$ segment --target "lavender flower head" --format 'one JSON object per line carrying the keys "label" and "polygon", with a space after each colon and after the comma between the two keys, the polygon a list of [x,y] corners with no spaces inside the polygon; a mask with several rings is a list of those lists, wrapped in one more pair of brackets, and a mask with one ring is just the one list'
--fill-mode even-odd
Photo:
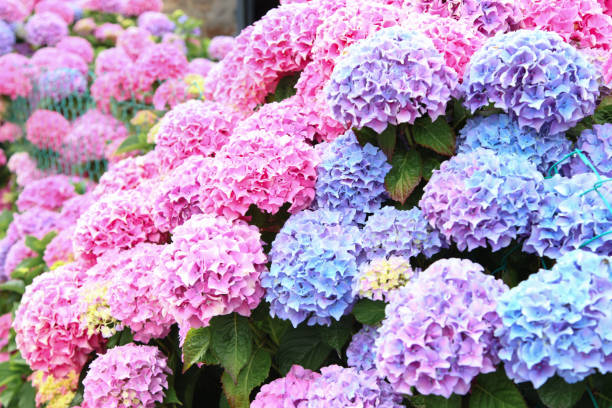
{"label": "lavender flower head", "polygon": [[580,52],[565,42],[557,33],[535,30],[520,30],[510,33],[496,36],[490,39],[473,55],[464,77],[466,104],[472,111],[487,106],[491,103],[496,107],[502,109],[518,121],[519,125],[552,134],[563,132],[574,126],[582,119],[593,114],[599,94],[598,75],[595,68],[586,60]]}
{"label": "lavender flower head", "polygon": [[27,42],[36,47],[45,45],[52,46],[56,44],[62,39],[68,35],[68,27],[66,22],[61,17],[54,13],[48,12],[44,12],[40,13],[37,13],[30,17],[25,26]]}
{"label": "lavender flower head", "polygon": [[375,344],[376,352],[376,365],[379,375],[386,377],[396,391],[405,394],[411,394],[413,386],[421,395],[435,394],[447,398],[454,393],[464,395],[469,391],[471,382],[478,374],[492,372],[499,361],[497,354],[499,343],[493,333],[501,327],[501,320],[496,311],[496,299],[509,289],[502,281],[484,273],[482,266],[467,260],[453,258],[437,261],[406,286],[393,293]]}
{"label": "lavender flower head", "polygon": [[[607,123],[600,125],[594,125],[592,129],[587,129],[582,132],[576,144],[576,148],[581,150],[591,162],[600,174],[605,177],[612,177],[612,123]],[[572,159],[570,171],[572,175],[583,173],[589,173],[593,171],[577,156]]]}
{"label": "lavender flower head", "polygon": [[361,330],[354,335],[346,351],[348,367],[353,367],[360,371],[370,370],[375,368],[375,359],[376,355],[375,350],[375,342],[378,337],[378,333],[376,327],[367,326],[363,326]]}
{"label": "lavender flower head", "polygon": [[0,55],[8,54],[8,53],[12,52],[14,46],[16,41],[16,37],[14,32],[11,27],[7,23],[0,19]]}
{"label": "lavender flower head", "polygon": [[212,38],[208,47],[208,53],[212,58],[221,61],[235,46],[235,37],[229,36],[216,36]]}
{"label": "lavender flower head", "polygon": [[440,233],[431,226],[421,210],[415,207],[409,210],[398,210],[393,207],[387,206],[377,211],[369,217],[362,232],[362,244],[367,260],[371,260],[382,257],[399,256],[409,259],[420,254],[430,257],[435,254],[441,249],[447,247],[446,241]]}
{"label": "lavender flower head", "polygon": [[83,94],[87,89],[87,80],[82,73],[77,70],[70,68],[59,68],[45,72],[38,77],[38,86],[36,90],[36,99],[39,100],[49,98],[56,102],[75,94]]}
{"label": "lavender flower head", "polygon": [[531,381],[536,389],[556,374],[569,383],[575,383],[598,371],[603,374],[612,371],[612,337],[609,330],[612,317],[612,258],[578,250],[568,253],[559,259],[556,265],[550,270],[541,270],[500,297],[497,309],[504,325],[495,332],[500,339],[502,347],[499,354],[509,378],[517,382]]}
{"label": "lavender flower head", "polygon": [[469,119],[464,127],[460,132],[457,142],[459,154],[469,152],[479,147],[483,147],[501,153],[513,153],[523,157],[537,167],[540,172],[545,173],[555,163],[561,159],[572,150],[572,143],[562,134],[551,135],[547,134],[540,134],[531,128],[521,128],[516,121],[506,114],[497,114],[486,117],[480,116]]}
{"label": "lavender flower head", "polygon": [[460,250],[489,246],[496,251],[509,245],[513,239],[520,238],[528,234],[539,207],[543,191],[543,177],[535,166],[522,157],[511,153],[498,153],[482,148],[478,148],[468,153],[461,153],[442,164],[439,170],[435,170],[425,189],[420,204],[426,219],[442,233],[447,239],[455,242]]}
{"label": "lavender flower head", "polygon": [[175,28],[175,23],[170,20],[164,13],[152,11],[148,11],[141,14],[138,18],[138,26],[149,31],[153,35],[160,37],[167,33],[173,32]]}
{"label": "lavender flower head", "polygon": [[415,119],[427,114],[434,120],[445,111],[446,105],[458,84],[457,73],[447,66],[443,57],[436,49],[432,41],[422,33],[396,26],[382,29],[368,38],[349,46],[338,60],[325,91],[327,101],[332,110],[334,118],[340,122],[359,128],[367,126],[380,133],[386,128],[387,124],[414,123]]}
{"label": "lavender flower head", "polygon": [[291,321],[294,326],[306,320],[311,324],[330,324],[332,318],[338,320],[349,311],[355,301],[352,292],[353,280],[357,273],[357,258],[360,254],[360,231],[356,226],[343,224],[344,214],[338,211],[320,209],[315,211],[306,210],[291,216],[274,240],[270,254],[272,264],[269,272],[263,272],[261,278],[262,287],[266,290],[265,298],[270,304],[271,314]]}
{"label": "lavender flower head", "polygon": [[348,208],[354,209],[356,213],[356,222],[363,223],[367,215],[379,209],[386,196],[386,192],[384,184],[385,176],[391,167],[387,162],[386,155],[378,148],[366,143],[366,147],[361,147],[353,131],[349,131],[325,146],[322,155],[322,161],[317,168],[317,175],[315,199],[315,207],[342,211]]}
{"label": "lavender flower head", "polygon": [[321,376],[317,378],[309,389],[306,408],[344,408],[348,407],[377,408],[403,408],[401,395],[397,394],[392,387],[377,375],[376,370],[360,371],[354,368],[345,368],[335,365],[321,368]]}
{"label": "lavender flower head", "polygon": [[544,180],[544,187],[543,198],[530,231],[530,235],[523,245],[524,251],[552,258],[559,258],[565,254],[581,247],[585,244],[584,250],[607,256],[612,256],[612,234],[603,235],[596,239],[599,235],[612,230],[612,214],[608,209],[602,197],[612,203],[612,183],[602,183],[597,191],[591,190],[599,180],[594,173],[584,173],[568,178],[557,175],[550,179]]}

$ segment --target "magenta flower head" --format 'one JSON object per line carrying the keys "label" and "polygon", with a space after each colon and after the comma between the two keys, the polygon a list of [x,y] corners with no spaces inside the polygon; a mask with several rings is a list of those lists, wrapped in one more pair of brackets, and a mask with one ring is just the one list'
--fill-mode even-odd
{"label": "magenta flower head", "polygon": [[163,0],[122,0],[121,13],[128,16],[139,16],[147,12],[160,12],[163,7]]}
{"label": "magenta flower head", "polygon": [[259,282],[260,274],[266,270],[267,258],[263,251],[259,230],[243,221],[238,220],[234,221],[212,215],[198,214],[173,230],[173,242],[165,247],[161,255],[155,272],[162,282],[159,295],[179,324],[182,333],[186,334],[190,328],[205,327],[213,317],[235,312],[248,317],[264,294]]}
{"label": "magenta flower head", "polygon": [[582,119],[593,114],[599,94],[598,74],[595,69],[578,50],[565,42],[558,34],[536,30],[520,30],[515,32],[496,36],[490,39],[473,55],[464,77],[464,83],[466,98],[465,103],[472,111],[492,104],[508,113],[511,117],[516,119],[521,127],[527,127],[552,134],[563,132],[574,126]]}
{"label": "magenta flower head", "polygon": [[27,42],[36,47],[45,45],[52,46],[56,44],[68,35],[68,28],[66,23],[61,16],[51,12],[43,12],[32,15],[25,26]]}
{"label": "magenta flower head", "polygon": [[262,386],[259,392],[251,404],[251,408],[268,408],[272,407],[293,408],[306,408],[307,398],[309,390],[313,383],[321,375],[297,365],[294,365],[290,370],[285,377],[273,381]]}
{"label": "magenta flower head", "polygon": [[60,209],[65,201],[78,195],[73,184],[79,182],[79,178],[62,175],[53,175],[31,183],[24,188],[16,203],[19,211],[23,212],[32,208],[42,208],[50,210],[56,210]]}
{"label": "magenta flower head", "polygon": [[235,38],[230,36],[216,36],[212,38],[208,47],[208,53],[212,58],[217,60],[221,60],[234,48],[235,42]]}
{"label": "magenta flower head", "polygon": [[26,139],[40,149],[48,149],[58,151],[61,147],[66,136],[70,132],[71,124],[58,112],[42,109],[38,109],[28,119],[26,123]]}
{"label": "magenta flower head", "polygon": [[489,246],[496,251],[509,245],[513,239],[526,236],[534,220],[543,195],[543,175],[526,158],[510,153],[497,153],[483,148],[478,148],[467,153],[461,153],[442,164],[439,170],[435,171],[429,182],[425,187],[425,192],[419,204],[426,219],[450,241],[455,242],[460,250]]}
{"label": "magenta flower head", "polygon": [[138,27],[147,31],[152,35],[160,37],[167,33],[173,32],[175,28],[175,24],[167,15],[160,12],[154,11],[148,11],[141,14],[138,18]]}
{"label": "magenta flower head", "polygon": [[73,53],[79,56],[87,63],[91,63],[94,58],[94,51],[91,43],[82,37],[70,36],[71,37],[66,37],[56,44],[56,48],[69,52]]}
{"label": "magenta flower head", "polygon": [[446,106],[458,84],[457,73],[446,65],[444,58],[436,49],[431,39],[419,32],[400,27],[391,27],[383,29],[364,40],[360,41],[344,50],[345,56],[339,58],[325,91],[329,105],[338,121],[358,128],[369,127],[380,133],[390,124],[413,123],[418,118],[427,114],[434,120],[445,112]]}
{"label": "magenta flower head", "polygon": [[132,408],[153,408],[163,401],[168,385],[168,375],[172,374],[167,364],[167,358],[156,347],[128,344],[110,349],[103,355],[99,356],[93,361],[83,382],[84,386],[84,402],[86,407],[91,408],[119,407]]}
{"label": "magenta flower head", "polygon": [[386,309],[386,315],[376,341],[376,365],[378,373],[389,381],[396,392],[411,395],[413,387],[421,394],[427,395],[432,394],[448,398],[454,393],[463,395],[469,391],[471,382],[478,374],[492,372],[499,361],[497,355],[500,345],[493,333],[503,325],[496,311],[497,299],[509,289],[502,281],[484,273],[483,267],[470,261],[453,258],[437,261],[402,288],[394,292]]}

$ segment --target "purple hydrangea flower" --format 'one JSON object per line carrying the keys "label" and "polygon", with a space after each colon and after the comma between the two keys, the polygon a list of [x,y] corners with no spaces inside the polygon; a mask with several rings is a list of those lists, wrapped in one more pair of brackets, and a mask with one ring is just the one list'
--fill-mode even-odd
{"label": "purple hydrangea flower", "polygon": [[378,377],[376,370],[360,371],[354,368],[345,368],[335,365],[321,368],[321,376],[317,378],[309,389],[306,408],[342,408],[351,407],[374,408],[402,408],[402,397],[387,383]]}
{"label": "purple hydrangea flower", "polygon": [[321,375],[298,365],[293,365],[285,377],[277,379],[267,384],[263,385],[250,406],[250,408],[269,408],[273,407],[294,408],[306,408],[308,391],[314,381]]}
{"label": "purple hydrangea flower", "polygon": [[31,16],[25,26],[26,36],[27,42],[36,47],[45,45],[52,46],[56,44],[62,39],[68,35],[68,27],[66,22],[57,14],[49,12],[44,12],[40,13],[37,13]]}
{"label": "purple hydrangea flower", "polygon": [[361,330],[354,335],[346,351],[348,367],[353,367],[361,371],[370,370],[375,368],[375,359],[376,355],[375,350],[375,342],[378,336],[378,333],[376,328],[369,326],[364,326]]}
{"label": "purple hydrangea flower", "polygon": [[461,153],[442,164],[439,170],[434,171],[420,202],[425,218],[443,234],[447,239],[455,242],[460,250],[490,246],[495,251],[508,246],[512,240],[527,235],[539,207],[543,190],[542,182],[543,177],[536,167],[520,156],[509,153],[498,153],[482,148],[478,148],[468,153]]}
{"label": "purple hydrangea flower", "polygon": [[315,200],[315,207],[335,210],[354,209],[356,214],[355,221],[363,224],[367,215],[379,209],[386,196],[386,190],[384,184],[385,176],[391,167],[387,162],[386,155],[378,148],[366,143],[366,147],[361,147],[353,131],[348,131],[323,148],[322,160],[317,169],[317,176]]}
{"label": "purple hydrangea flower", "polygon": [[55,101],[59,101],[72,95],[77,94],[83,94],[87,89],[87,80],[82,73],[77,70],[70,68],[59,68],[43,73],[38,79],[38,85],[36,91],[36,98],[39,100],[49,98]]}
{"label": "purple hydrangea flower", "polygon": [[[612,123],[608,123],[601,125],[594,125],[592,129],[583,130],[577,142],[576,148],[581,150],[587,157],[602,176],[607,177],[612,177]],[[572,158],[570,171],[572,175],[576,174],[593,172],[578,156]]]}
{"label": "purple hydrangea flower", "polygon": [[506,114],[497,114],[489,116],[479,116],[469,119],[464,128],[459,132],[457,153],[469,152],[479,147],[483,147],[501,153],[513,153],[523,157],[532,163],[543,173],[572,150],[572,143],[562,134],[549,135],[539,133],[532,129],[520,127],[516,121]]}
{"label": "purple hydrangea flower", "polygon": [[360,232],[356,226],[343,224],[346,215],[338,211],[321,209],[314,211],[306,210],[291,216],[274,240],[270,254],[272,264],[269,272],[262,272],[261,283],[266,292],[265,298],[270,304],[271,314],[291,321],[294,326],[306,320],[311,324],[331,324],[331,317],[337,320],[352,308],[355,299],[352,293],[353,280],[357,273],[358,257],[361,251],[359,244]]}
{"label": "purple hydrangea flower", "polygon": [[386,315],[376,341],[376,365],[379,375],[384,376],[398,393],[411,394],[412,386],[423,395],[433,394],[448,397],[454,393],[463,395],[469,391],[471,382],[478,374],[492,372],[499,361],[497,354],[499,343],[494,334],[495,330],[501,328],[501,320],[496,311],[496,299],[509,289],[502,281],[484,273],[483,267],[470,261],[455,258],[437,261],[404,287],[394,292],[386,309]]}
{"label": "purple hydrangea flower", "polygon": [[10,28],[12,27],[2,20],[0,20],[0,55],[8,54],[8,53],[12,52],[14,46],[16,41],[16,37],[14,31]]}
{"label": "purple hydrangea flower", "polygon": [[502,348],[498,355],[504,363],[507,375],[516,382],[530,381],[537,389],[556,373],[568,383],[575,383],[596,372],[606,373],[612,371],[612,337],[610,327],[612,319],[612,258],[578,250],[563,255],[551,270],[541,270],[500,297],[497,309],[504,325],[495,332],[500,338]]}
{"label": "purple hydrangea flower", "polygon": [[582,118],[593,114],[599,94],[596,69],[575,48],[568,44],[556,33],[536,30],[519,30],[511,33],[496,36],[488,40],[483,47],[474,54],[464,76],[466,99],[465,103],[472,111],[490,104],[502,109],[516,119],[521,127],[527,127],[552,134],[563,132],[577,124]]}
{"label": "purple hydrangea flower", "polygon": [[429,258],[447,245],[441,234],[430,225],[420,209],[415,207],[409,210],[398,210],[393,207],[387,206],[377,211],[368,218],[362,233],[362,244],[367,260],[371,260],[382,257],[398,256],[409,258],[422,254]]}
{"label": "purple hydrangea flower", "polygon": [[367,126],[380,133],[386,128],[388,124],[413,123],[416,118],[428,114],[434,120],[445,111],[446,105],[458,84],[457,73],[447,66],[443,57],[436,49],[432,41],[422,33],[396,26],[383,29],[369,37],[346,48],[344,57],[340,57],[335,67],[325,91],[326,98],[336,120],[360,128]]}
{"label": "purple hydrangea flower", "polygon": [[612,234],[608,234],[592,240],[599,235],[612,230],[612,214],[605,204],[603,197],[612,203],[612,183],[602,183],[597,192],[592,189],[599,180],[594,173],[583,173],[570,178],[565,178],[558,175],[544,181],[544,189],[543,198],[530,231],[530,235],[523,245],[524,251],[552,258],[557,258],[588,243],[583,249],[602,255],[612,256]]}
{"label": "purple hydrangea flower", "polygon": [[175,23],[170,20],[164,13],[152,11],[148,11],[141,14],[138,18],[138,26],[149,31],[153,35],[162,37],[164,34],[173,32],[175,28]]}

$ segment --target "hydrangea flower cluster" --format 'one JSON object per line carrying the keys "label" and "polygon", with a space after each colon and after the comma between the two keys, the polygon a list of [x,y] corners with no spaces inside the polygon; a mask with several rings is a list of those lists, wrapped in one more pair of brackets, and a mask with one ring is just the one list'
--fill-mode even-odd
{"label": "hydrangea flower cluster", "polygon": [[75,15],[73,8],[68,4],[60,0],[44,0],[37,3],[35,7],[35,13],[38,14],[47,12],[56,14],[62,18],[66,23],[66,24],[70,24],[74,21]]}
{"label": "hydrangea flower cluster", "polygon": [[500,297],[497,309],[504,325],[495,332],[500,338],[502,349],[498,352],[509,377],[517,382],[531,381],[537,389],[556,374],[570,384],[580,381],[599,370],[602,374],[611,371],[610,364],[612,345],[607,324],[612,304],[612,259],[580,250],[568,253],[559,259],[552,269],[539,271]]}
{"label": "hydrangea flower cluster", "polygon": [[34,46],[41,46],[45,45],[52,46],[56,44],[62,39],[68,35],[68,28],[66,23],[61,16],[51,12],[44,12],[35,14],[31,17],[29,19],[25,26],[27,41]]}
{"label": "hydrangea flower cluster", "polygon": [[43,259],[46,264],[49,268],[53,268],[58,265],[70,262],[74,260],[73,238],[75,227],[73,226],[60,231],[46,247]]}
{"label": "hydrangea flower cluster", "polygon": [[562,134],[541,134],[530,128],[521,128],[516,120],[505,114],[496,114],[485,117],[477,116],[469,119],[459,133],[457,148],[457,153],[466,153],[480,147],[486,148],[498,152],[509,152],[523,157],[537,167],[542,173],[546,173],[551,166],[572,151],[572,143]]}
{"label": "hydrangea flower cluster", "polygon": [[[591,129],[587,129],[582,132],[576,144],[576,148],[581,150],[601,175],[605,177],[612,177],[612,124],[608,123],[601,125],[594,125]],[[593,172],[579,156],[572,157],[570,172],[572,175]]]}
{"label": "hydrangea flower cluster", "polygon": [[103,174],[93,192],[95,196],[100,197],[106,194],[127,190],[136,189],[142,184],[159,176],[158,154],[154,151],[142,156],[124,159],[112,165],[108,171]]}
{"label": "hydrangea flower cluster", "polygon": [[13,100],[20,96],[24,97],[28,95],[32,88],[32,80],[31,82],[32,72],[30,62],[27,58],[21,55],[13,53],[11,53],[0,56],[0,94],[8,96]]}
{"label": "hydrangea flower cluster", "polygon": [[315,201],[314,205],[318,208],[324,208],[341,211],[348,209],[354,209],[356,213],[355,221],[361,223],[365,222],[366,216],[378,210],[387,196],[384,183],[386,175],[391,168],[386,156],[379,148],[367,143],[362,149],[353,131],[348,131],[323,148],[321,162],[317,168],[317,175]]}
{"label": "hydrangea flower cluster", "polygon": [[186,334],[189,328],[207,326],[212,317],[236,312],[247,317],[259,303],[263,294],[259,281],[260,276],[266,269],[267,258],[263,251],[259,230],[239,220],[232,221],[222,217],[200,214],[195,216],[173,230],[173,242],[164,248],[155,272],[162,282],[158,295],[179,324],[182,333]]}
{"label": "hydrangea flower cluster", "polygon": [[163,81],[172,78],[179,78],[187,73],[188,62],[186,57],[182,50],[175,45],[162,43],[160,44],[155,44],[145,49],[134,64],[136,90],[141,91],[150,91],[155,81]]}
{"label": "hydrangea flower cluster", "polygon": [[16,181],[19,186],[23,187],[34,181],[41,179],[45,176],[43,172],[37,168],[37,162],[26,152],[18,152],[11,156],[7,164],[7,168],[12,172],[16,174]]}
{"label": "hydrangea flower cluster", "polygon": [[360,267],[358,275],[354,282],[353,293],[361,297],[373,300],[385,300],[393,290],[397,289],[405,285],[413,276],[415,272],[412,268],[408,259],[400,256],[390,256],[388,259],[384,258],[376,258],[368,263],[363,263]]}
{"label": "hydrangea flower cluster", "polygon": [[307,398],[308,402],[306,406],[310,408],[344,408],[352,405],[367,408],[402,408],[402,397],[393,390],[392,386],[377,376],[376,370],[360,371],[354,368],[345,368],[334,365],[321,368],[321,376],[316,378],[309,389]]}
{"label": "hydrangea flower cluster", "polygon": [[87,408],[101,408],[111,406],[130,408],[153,408],[164,400],[165,392],[168,388],[168,376],[171,372],[167,365],[167,359],[156,347],[128,344],[123,346],[113,348],[93,361],[83,382],[84,386],[84,400]]}
{"label": "hydrangea flower cluster", "polygon": [[119,36],[117,40],[117,47],[121,49],[135,62],[141,54],[148,48],[154,44],[154,42],[151,38],[151,33],[144,28],[136,27],[130,27]]}
{"label": "hydrangea flower cluster", "polygon": [[312,383],[321,375],[310,370],[304,368],[298,365],[293,365],[285,377],[280,378],[262,386],[260,390],[251,404],[251,408],[286,407],[288,408],[307,407],[307,396]]}
{"label": "hydrangea flower cluster", "polygon": [[75,395],[75,392],[78,387],[79,376],[76,372],[72,371],[62,378],[56,378],[52,375],[47,374],[42,371],[35,371],[32,376],[32,384],[36,389],[36,403],[38,407],[44,405],[50,408],[55,408],[69,406]]}
{"label": "hydrangea flower cluster", "polygon": [[474,54],[464,77],[465,92],[466,96],[465,105],[473,111],[491,104],[503,110],[516,119],[521,127],[527,127],[553,134],[566,131],[585,117],[593,114],[599,94],[599,88],[593,66],[573,47],[565,42],[558,34],[540,31],[519,30],[505,35],[499,35],[490,39]]}
{"label": "hydrangea flower cluster", "polygon": [[346,351],[347,363],[349,367],[353,367],[360,371],[365,371],[375,369],[375,361],[376,355],[375,342],[378,336],[377,328],[369,326],[363,326],[361,330],[354,335]]}
{"label": "hydrangea flower cluster", "polygon": [[567,178],[557,175],[550,179],[544,180],[544,192],[542,200],[528,238],[523,245],[524,251],[552,258],[558,258],[567,253],[579,248],[594,252],[601,255],[612,255],[612,235],[604,235],[595,240],[591,241],[600,234],[612,230],[612,215],[605,205],[599,193],[608,198],[612,196],[612,186],[608,183],[604,183],[598,188],[599,194],[595,191],[588,192],[599,180],[594,173],[586,173]]}
{"label": "hydrangea flower cluster", "polygon": [[494,334],[503,325],[496,311],[497,299],[509,289],[502,281],[484,273],[483,267],[468,260],[454,259],[444,259],[434,263],[426,270],[402,288],[392,294],[376,344],[376,366],[379,374],[385,377],[397,392],[412,395],[412,386],[423,395],[435,394],[449,398],[453,393],[466,394],[470,389],[471,382],[478,374],[492,372],[499,361],[497,355],[500,345]]}
{"label": "hydrangea flower cluster", "polygon": [[498,153],[482,148],[478,148],[468,153],[461,153],[442,164],[439,170],[435,170],[425,189],[420,204],[424,215],[431,225],[436,227],[449,241],[454,241],[460,250],[489,246],[495,251],[508,246],[513,239],[520,238],[527,235],[538,211],[543,195],[542,174],[524,158],[511,153]]}
{"label": "hydrangea flower cluster", "polygon": [[189,99],[188,86],[184,79],[171,79],[167,80],[157,88],[153,97],[152,102],[156,110],[164,111],[166,107],[173,108]]}
{"label": "hydrangea flower cluster", "polygon": [[148,11],[141,14],[138,18],[138,27],[147,31],[152,35],[160,37],[167,33],[173,32],[175,28],[175,24],[164,14],[160,12],[154,11]]}
{"label": "hydrangea flower cluster", "polygon": [[73,36],[68,36],[70,37],[65,37],[54,46],[59,49],[64,51],[73,53],[77,55],[83,59],[88,64],[92,62],[94,58],[94,51],[92,46],[90,42],[85,39],[81,37]]}
{"label": "hydrangea flower cluster", "polygon": [[76,196],[74,183],[78,182],[78,178],[64,175],[53,175],[33,182],[24,187],[16,203],[18,208],[22,212],[34,208],[41,208],[51,210],[56,210],[60,209],[65,201]]}
{"label": "hydrangea flower cluster", "polygon": [[23,238],[18,241],[8,250],[4,264],[4,272],[7,276],[11,276],[12,274],[17,268],[21,262],[28,258],[35,257],[37,254],[26,245],[25,238]]}
{"label": "hydrangea flower cluster", "polygon": [[212,58],[217,60],[221,60],[234,48],[235,42],[235,38],[230,36],[216,36],[212,38],[208,47],[208,53]]}
{"label": "hydrangea flower cluster", "polygon": [[71,126],[70,122],[57,112],[43,109],[40,109],[31,114],[26,123],[26,137],[32,144],[41,149],[59,150],[63,144],[63,140],[70,130]]}
{"label": "hydrangea flower cluster", "polygon": [[13,31],[10,26],[3,21],[0,20],[0,55],[4,55],[9,53],[12,51],[16,41],[15,33]]}
{"label": "hydrangea flower cluster", "polygon": [[361,254],[359,229],[355,226],[341,224],[345,214],[324,209],[314,211],[306,210],[291,216],[274,240],[270,254],[272,264],[270,270],[262,274],[261,283],[266,291],[265,299],[269,302],[271,314],[291,321],[294,326],[307,320],[309,324],[331,324],[331,318],[338,320],[352,307],[354,300],[352,293],[353,280],[357,274],[358,258]]}
{"label": "hydrangea flower cluster", "polygon": [[24,358],[33,370],[40,370],[58,377],[62,377],[72,371],[80,372],[87,361],[90,353],[100,347],[101,339],[97,336],[88,335],[87,328],[79,318],[78,308],[76,306],[78,298],[78,282],[72,268],[68,265],[46,273],[35,278],[32,284],[27,287],[15,316],[13,327],[16,332],[16,345]]}
{"label": "hydrangea flower cluster", "polygon": [[160,12],[163,7],[163,0],[123,0],[121,3],[121,13],[130,16],[139,16],[147,12]]}
{"label": "hydrangea flower cluster", "polygon": [[3,0],[0,4],[0,18],[8,22],[14,22],[21,21],[31,13],[32,9],[32,5],[28,2],[23,1],[19,0]]}
{"label": "hydrangea flower cluster", "polygon": [[71,68],[56,69],[45,72],[38,77],[36,92],[36,99],[50,99],[57,102],[72,95],[79,95],[84,93],[87,89],[87,79],[78,71]]}
{"label": "hydrangea flower cluster", "polygon": [[337,120],[358,128],[369,127],[380,133],[390,124],[413,123],[417,118],[427,114],[434,120],[443,113],[458,84],[457,73],[447,66],[443,57],[436,49],[432,41],[422,33],[399,27],[392,27],[383,29],[364,40],[356,43],[345,50],[346,56],[339,59],[332,74],[331,79],[325,90],[328,102]]}
{"label": "hydrangea flower cluster", "polygon": [[37,71],[48,71],[58,69],[74,69],[80,72],[85,77],[87,77],[89,69],[87,64],[78,54],[53,47],[46,47],[40,49],[34,53],[30,60],[32,66],[39,69]]}

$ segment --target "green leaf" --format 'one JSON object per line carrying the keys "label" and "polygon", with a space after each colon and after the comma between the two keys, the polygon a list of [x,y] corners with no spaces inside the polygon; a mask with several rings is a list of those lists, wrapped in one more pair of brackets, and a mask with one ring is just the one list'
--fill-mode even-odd
{"label": "green leaf", "polygon": [[449,399],[439,396],[431,395],[423,396],[423,400],[426,408],[461,408],[462,404],[462,400],[460,396],[453,394]]}
{"label": "green leaf", "polygon": [[24,293],[25,289],[25,285],[23,281],[21,280],[10,280],[2,284],[0,284],[0,291],[4,291],[17,293],[22,295]]}
{"label": "green leaf", "polygon": [[356,304],[353,309],[353,315],[355,316],[356,320],[363,324],[372,326],[376,325],[382,321],[385,317],[385,310],[386,304],[381,301],[375,301],[368,299],[361,299]]}
{"label": "green leaf", "polygon": [[592,393],[600,408],[612,407],[612,374],[603,375],[597,374],[588,378],[592,388]]}
{"label": "green leaf", "polygon": [[462,128],[466,120],[471,116],[471,112],[463,105],[462,100],[453,99],[450,105],[452,106],[452,121],[454,129]]}
{"label": "green leaf", "polygon": [[138,150],[146,149],[149,145],[147,143],[143,143],[138,135],[132,135],[125,139],[117,149],[114,154],[117,155]]}
{"label": "green leaf", "polygon": [[368,143],[374,146],[377,144],[378,133],[372,129],[367,127],[363,127],[362,129],[352,128],[353,131],[358,141],[363,148]]}
{"label": "green leaf", "polygon": [[250,404],[250,394],[252,390],[264,382],[268,376],[271,365],[271,358],[269,353],[262,349],[258,349],[251,356],[247,364],[241,371],[235,384],[231,376],[225,371],[221,379],[223,388],[226,397],[231,408],[249,408]]}
{"label": "green leaf", "polygon": [[603,99],[597,108],[593,116],[594,121],[598,124],[612,123],[612,98],[607,98]]}
{"label": "green leaf", "polygon": [[201,362],[209,348],[211,340],[211,336],[210,327],[203,327],[205,328],[190,329],[186,336],[183,347],[183,358],[184,364],[183,369],[183,373],[187,371],[193,364]]}
{"label": "green leaf", "polygon": [[333,349],[321,339],[320,331],[317,327],[307,326],[301,326],[296,329],[288,331],[283,337],[275,357],[277,361],[279,369],[282,375],[286,374],[294,364],[298,364],[305,368],[313,370],[318,370],[322,365],[332,350]]}
{"label": "green leaf", "polygon": [[323,326],[320,327],[321,333],[320,332],[321,337],[325,343],[336,350],[340,355],[342,347],[352,338],[352,327],[355,320],[349,316],[343,316],[340,321],[334,321],[329,327]]}
{"label": "green leaf", "polygon": [[385,185],[392,199],[403,204],[410,195],[419,184],[422,178],[422,164],[420,155],[416,150],[412,150],[406,153],[395,153],[391,162],[392,167],[385,179]]}
{"label": "green leaf", "polygon": [[19,401],[17,407],[20,408],[31,408],[36,406],[35,399],[36,395],[36,391],[34,387],[29,382],[25,382],[21,387],[19,393]]}
{"label": "green leaf", "polygon": [[163,402],[164,405],[176,404],[177,405],[183,405],[181,401],[179,399],[176,393],[176,391],[174,387],[169,387],[168,391],[167,389],[165,395]]}
{"label": "green leaf", "polygon": [[537,391],[538,395],[547,408],[572,408],[582,397],[586,390],[584,383],[569,384],[559,377],[555,376],[550,379],[541,387]]}
{"label": "green leaf", "polygon": [[432,175],[433,171],[439,168],[441,164],[440,160],[436,158],[431,156],[426,156],[428,157],[423,158],[423,178],[427,181],[429,181]]}
{"label": "green leaf", "polygon": [[240,371],[249,360],[252,350],[252,341],[251,332],[246,318],[233,313],[232,315],[219,316],[212,319],[210,327],[212,335],[211,338],[211,348],[219,359],[221,365],[235,381]]}
{"label": "green leaf", "polygon": [[396,127],[392,125],[388,125],[387,127],[381,134],[377,135],[377,143],[379,148],[384,152],[390,162],[392,159],[396,144],[397,138],[397,131]]}
{"label": "green leaf", "polygon": [[472,386],[472,393],[469,402],[469,408],[527,408],[526,403],[514,383],[508,379],[502,369],[498,369],[495,373],[481,375],[477,377]]}
{"label": "green leaf", "polygon": [[293,74],[281,78],[277,85],[275,92],[271,94],[266,97],[266,103],[279,102],[290,97],[295,95],[297,91],[295,86],[299,78],[299,74]]}
{"label": "green leaf", "polygon": [[439,117],[434,123],[427,115],[416,120],[411,129],[414,140],[418,145],[425,147],[445,156],[452,156],[455,152],[455,136],[454,132],[450,126],[446,121],[444,117]]}

